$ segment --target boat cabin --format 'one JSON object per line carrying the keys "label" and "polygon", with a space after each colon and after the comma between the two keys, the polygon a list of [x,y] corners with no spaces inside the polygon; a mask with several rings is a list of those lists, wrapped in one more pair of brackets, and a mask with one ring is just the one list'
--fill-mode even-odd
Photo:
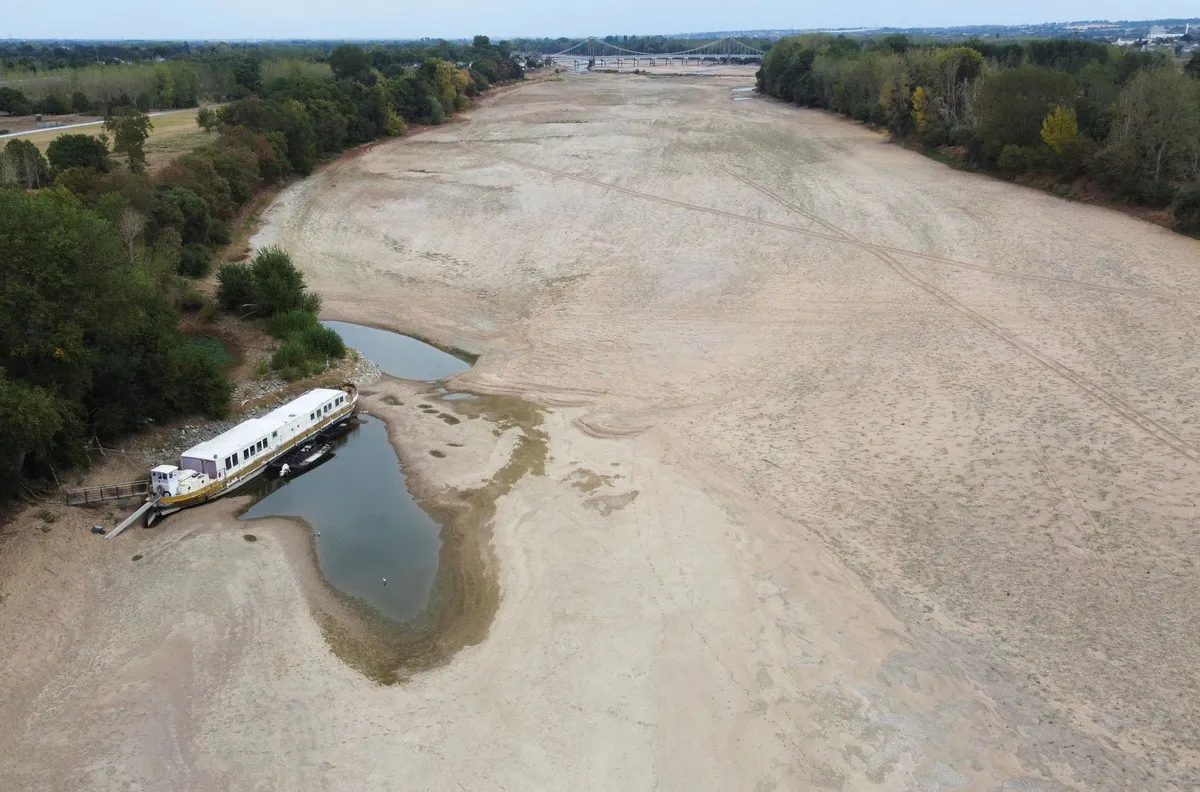
{"label": "boat cabin", "polygon": [[[183,452],[180,459],[179,482],[191,476],[206,476],[209,482],[239,476],[269,460],[301,438],[308,436],[328,422],[334,415],[344,411],[350,396],[345,391],[332,389],[313,389],[262,417],[248,420],[211,439]],[[156,479],[152,475],[152,488]]]}
{"label": "boat cabin", "polygon": [[150,476],[150,495],[173,496],[178,494],[179,474],[179,468],[172,465],[160,465],[152,469]]}

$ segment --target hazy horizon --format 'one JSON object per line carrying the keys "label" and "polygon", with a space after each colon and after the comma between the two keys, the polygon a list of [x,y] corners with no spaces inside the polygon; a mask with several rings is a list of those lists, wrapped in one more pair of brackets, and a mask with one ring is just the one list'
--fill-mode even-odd
{"label": "hazy horizon", "polygon": [[140,0],[116,0],[104,5],[67,0],[49,13],[46,6],[24,5],[12,8],[0,30],[0,36],[13,39],[173,40],[400,39],[440,38],[459,39],[482,33],[497,39],[524,37],[580,37],[592,35],[675,35],[698,31],[902,27],[953,27],[973,25],[1017,25],[1089,20],[1145,20],[1167,18],[1196,18],[1200,6],[1190,0],[1163,0],[1137,4],[1124,0],[1064,0],[1045,2],[1018,0],[985,12],[941,0],[918,0],[902,8],[876,0],[849,0],[832,8],[798,11],[782,0],[765,0],[752,9],[738,8],[716,0],[667,0],[653,6],[632,0],[618,0],[603,6],[562,7],[532,2],[516,9],[472,0],[463,0],[449,16],[439,7],[410,8],[398,13],[381,0],[365,0],[354,15],[316,0],[298,0],[290,4],[220,0],[201,6],[174,6]]}

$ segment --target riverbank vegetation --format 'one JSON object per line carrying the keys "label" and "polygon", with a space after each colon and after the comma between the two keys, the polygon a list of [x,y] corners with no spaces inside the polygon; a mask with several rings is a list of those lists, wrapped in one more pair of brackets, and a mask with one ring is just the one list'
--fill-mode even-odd
{"label": "riverbank vegetation", "polygon": [[181,319],[200,323],[217,317],[219,308],[240,319],[260,321],[281,342],[270,365],[288,380],[310,376],[346,353],[342,339],[316,322],[320,304],[284,251],[267,248],[246,263],[226,262],[218,269],[216,285],[207,279],[242,210],[262,190],[308,174],[321,162],[361,143],[402,133],[408,123],[440,124],[495,82],[522,78],[522,69],[506,49],[482,36],[445,54],[468,58],[469,68],[429,55],[428,47],[372,49],[345,44],[322,52],[317,60],[295,60],[282,72],[266,68],[253,51],[236,51],[234,86],[224,107],[199,113],[206,134],[202,144],[151,173],[146,167],[145,144],[154,122],[138,109],[143,102],[111,108],[102,137],[65,133],[50,145],[44,157],[35,145],[14,138],[0,152],[0,410],[0,497],[12,496],[29,479],[52,479],[57,470],[87,462],[89,449],[105,439],[188,414],[223,415],[232,390],[215,355],[180,332]]}
{"label": "riverbank vegetation", "polygon": [[281,342],[270,359],[270,367],[288,382],[325,371],[331,362],[345,357],[346,348],[340,336],[334,331],[319,324],[318,319],[321,303],[319,295],[307,291],[303,276],[296,268],[287,253],[276,247],[268,247],[259,251],[250,262],[225,262],[217,272],[218,285],[217,298],[221,307],[242,317],[263,320],[269,333]]}
{"label": "riverbank vegetation", "polygon": [[936,44],[916,45],[901,34],[873,41],[838,36],[814,35],[779,39],[767,54],[757,78],[760,92],[803,106],[828,109],[889,130],[898,139],[921,149],[936,151],[960,165],[1053,188],[1056,193],[1097,192],[1138,205],[1160,208],[1174,205],[1174,223],[1179,230],[1194,230],[1197,186],[1200,182],[1200,58],[1182,65],[1162,55],[1083,40],[1040,40],[1023,43],[971,40],[955,45]]}
{"label": "riverbank vegetation", "polygon": [[[280,79],[296,77],[327,81],[334,76],[336,59],[344,65],[364,67],[356,75],[344,67],[337,77],[364,77],[372,73],[391,81],[433,59],[466,73],[468,95],[476,94],[495,83],[522,77],[522,66],[511,58],[508,43],[492,44],[486,36],[477,36],[471,43],[438,41],[375,44],[366,49],[353,45],[349,50],[335,42],[304,42],[271,44],[79,42],[69,46],[32,42],[0,43],[0,127],[3,115],[111,114],[118,107],[135,107],[140,110],[186,108],[247,98]],[[360,62],[348,65],[347,55]]]}

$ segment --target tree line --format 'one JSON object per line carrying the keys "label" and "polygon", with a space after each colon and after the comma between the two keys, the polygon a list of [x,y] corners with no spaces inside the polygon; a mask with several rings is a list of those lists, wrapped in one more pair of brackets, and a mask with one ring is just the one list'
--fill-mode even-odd
{"label": "tree line", "polygon": [[220,309],[259,322],[282,342],[269,365],[286,378],[306,377],[346,351],[339,337],[316,322],[320,304],[284,251],[265,249],[248,263],[226,262],[219,269],[216,303],[202,294],[191,281],[210,272],[216,250],[231,241],[230,223],[259,190],[311,172],[318,163],[358,144],[403,132],[407,123],[441,123],[494,81],[524,76],[505,48],[480,36],[458,54],[470,56],[464,65],[407,53],[380,57],[355,45],[341,45],[326,53],[324,78],[302,68],[267,80],[257,60],[247,60],[236,76],[240,98],[197,114],[209,140],[150,174],[143,149],[153,120],[133,106],[116,109],[105,121],[103,136],[60,134],[43,154],[28,140],[11,139],[0,154],[0,415],[0,497],[9,497],[29,478],[51,478],[57,470],[87,462],[89,446],[144,426],[189,414],[223,415],[232,389],[211,353],[180,330],[183,314],[203,322]]}
{"label": "tree line", "polygon": [[[117,107],[132,106],[141,110],[183,108],[244,98],[256,90],[255,77],[270,80],[299,69],[312,76],[328,77],[340,45],[334,42],[246,44],[172,42],[161,44],[79,44],[70,46],[0,45],[0,115],[91,113],[107,114]],[[435,58],[469,71],[471,88],[478,93],[494,83],[521,78],[521,66],[511,58],[507,42],[492,43],[485,35],[468,42],[426,41],[403,43],[382,43],[356,48],[365,55],[367,68],[393,79],[405,69]]]}
{"label": "tree line", "polygon": [[1012,42],[969,40],[960,44],[915,44],[903,34],[872,41],[820,34],[779,39],[766,55],[758,75],[758,91],[803,106],[828,109],[889,130],[896,138],[926,149],[941,149],[970,167],[1014,177],[1047,176],[1066,185],[1082,179],[1099,184],[1118,197],[1137,204],[1159,207],[1172,206],[1177,229],[1200,231],[1200,52],[1183,65],[1168,56],[1078,39],[1058,39]]}

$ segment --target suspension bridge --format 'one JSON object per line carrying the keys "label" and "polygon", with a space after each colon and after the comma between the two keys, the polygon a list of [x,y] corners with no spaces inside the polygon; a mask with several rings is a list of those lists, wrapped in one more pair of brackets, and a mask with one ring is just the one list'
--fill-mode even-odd
{"label": "suspension bridge", "polygon": [[542,59],[560,63],[585,64],[590,67],[621,66],[631,64],[635,66],[679,63],[683,65],[694,64],[739,64],[760,63],[765,53],[734,37],[727,36],[690,49],[665,53],[650,53],[634,51],[596,38],[585,39],[557,53],[536,55]]}

